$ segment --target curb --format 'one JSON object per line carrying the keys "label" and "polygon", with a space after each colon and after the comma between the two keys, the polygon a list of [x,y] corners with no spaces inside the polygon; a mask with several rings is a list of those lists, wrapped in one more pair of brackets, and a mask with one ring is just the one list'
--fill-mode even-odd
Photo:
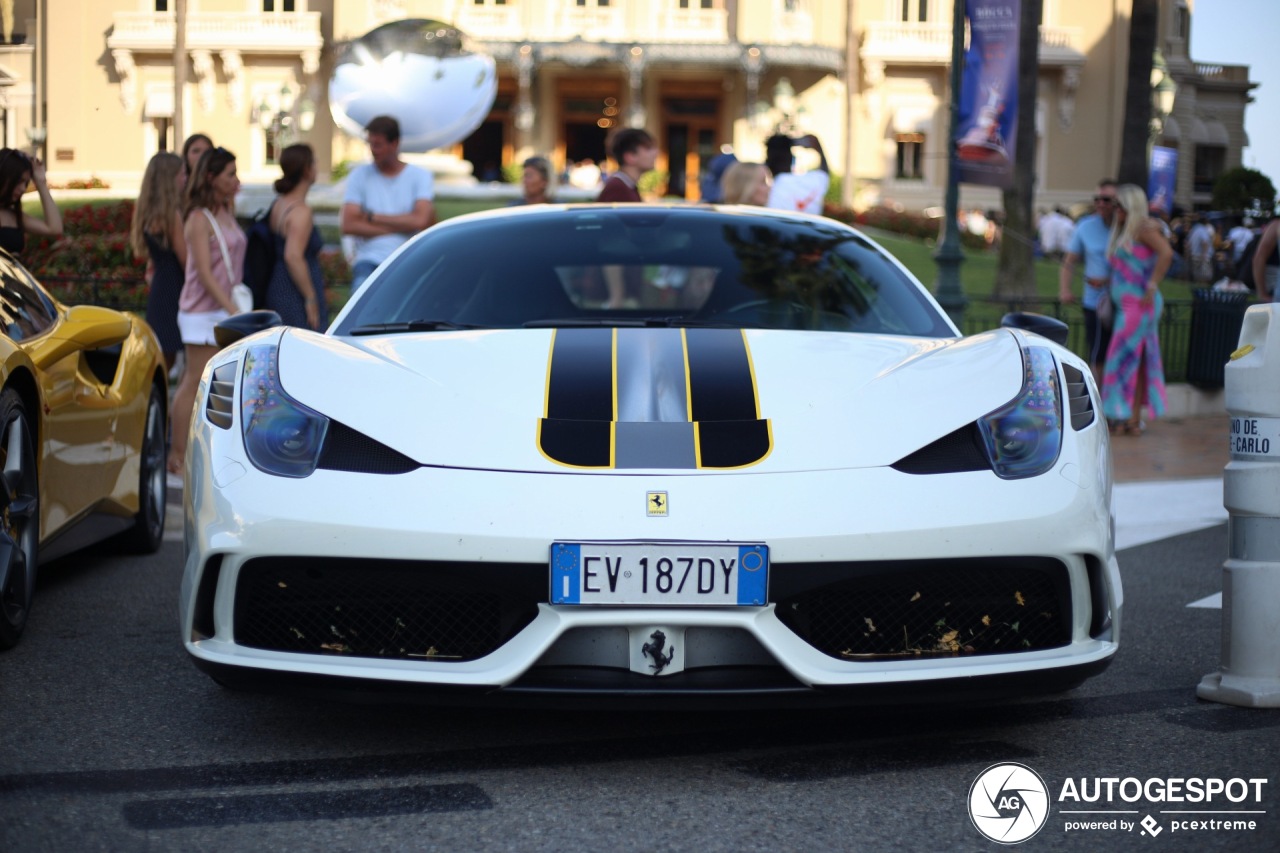
{"label": "curb", "polygon": [[1226,416],[1225,397],[1224,389],[1201,389],[1186,383],[1174,383],[1166,387],[1168,406],[1165,418],[1188,418],[1222,416]]}

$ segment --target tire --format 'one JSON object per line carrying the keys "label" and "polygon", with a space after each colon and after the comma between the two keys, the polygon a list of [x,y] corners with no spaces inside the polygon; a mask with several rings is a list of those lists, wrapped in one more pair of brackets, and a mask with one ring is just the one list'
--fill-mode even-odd
{"label": "tire", "polygon": [[13,389],[0,392],[0,650],[11,648],[17,643],[27,623],[36,579],[39,538],[38,476],[31,426],[20,397]]}
{"label": "tire", "polygon": [[163,392],[159,387],[153,385],[148,405],[142,440],[139,464],[139,510],[135,518],[133,527],[122,534],[123,545],[133,552],[147,554],[156,552],[162,543],[165,525],[167,492],[165,460],[167,428]]}

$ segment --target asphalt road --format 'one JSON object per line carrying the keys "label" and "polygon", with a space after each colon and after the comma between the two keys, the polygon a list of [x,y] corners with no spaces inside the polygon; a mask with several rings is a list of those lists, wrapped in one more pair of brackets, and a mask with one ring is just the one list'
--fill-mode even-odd
{"label": "asphalt road", "polygon": [[[192,667],[180,646],[175,622],[181,545],[173,541],[148,559],[101,553],[65,560],[44,569],[31,624],[20,647],[0,657],[0,850],[340,851],[345,850],[994,850],[968,817],[969,787],[989,765],[1017,761],[1037,771],[1049,789],[1046,823],[1023,847],[1029,850],[1280,850],[1280,713],[1198,702],[1193,691],[1201,676],[1219,667],[1221,611],[1185,606],[1219,590],[1226,529],[1221,526],[1122,552],[1127,597],[1124,648],[1110,670],[1072,693],[991,708],[946,704],[926,708],[805,712],[646,713],[476,710],[350,705],[224,691]],[[1058,798],[1068,780],[1091,787],[1095,778],[1263,779],[1260,801],[1232,803],[1221,793],[1209,804],[1151,802],[1072,803]],[[1066,831],[1068,821],[1140,821],[1150,815],[1159,834],[1115,828]],[[1173,820],[1255,820],[1253,830],[1174,829]],[[1225,809],[1234,815],[1186,815],[1169,811]],[[1065,814],[1080,809],[1107,809],[1106,815]]]}

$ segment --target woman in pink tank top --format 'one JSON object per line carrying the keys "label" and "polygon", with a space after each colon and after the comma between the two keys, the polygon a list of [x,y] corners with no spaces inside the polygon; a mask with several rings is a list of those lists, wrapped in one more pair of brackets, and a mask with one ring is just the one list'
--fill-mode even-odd
{"label": "woman in pink tank top", "polygon": [[184,347],[186,364],[173,401],[171,446],[168,461],[168,471],[179,474],[183,469],[187,434],[199,380],[207,363],[218,350],[213,335],[213,326],[237,310],[231,297],[231,288],[242,279],[247,238],[234,218],[234,200],[240,186],[234,154],[218,146],[202,154],[186,188],[184,235],[188,248],[184,285],[179,300],[178,322]]}

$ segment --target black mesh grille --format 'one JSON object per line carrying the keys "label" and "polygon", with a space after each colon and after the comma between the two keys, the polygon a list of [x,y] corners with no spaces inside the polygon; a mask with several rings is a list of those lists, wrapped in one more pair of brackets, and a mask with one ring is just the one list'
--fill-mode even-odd
{"label": "black mesh grille", "polygon": [[329,655],[450,661],[472,660],[493,652],[531,622],[549,593],[547,565],[337,559],[333,558],[260,558],[244,564],[236,585],[234,629],[237,644],[272,650]]}
{"label": "black mesh grille", "polygon": [[1077,431],[1089,425],[1094,421],[1095,413],[1084,375],[1081,371],[1069,365],[1064,364],[1063,368],[1066,381],[1066,389],[1069,402],[1069,409],[1072,428]]}
{"label": "black mesh grille", "polygon": [[912,658],[926,656],[954,656],[1019,652],[1063,646],[1071,641],[1070,586],[1065,567],[1058,561],[1039,557],[869,563],[783,564],[771,568],[771,590],[778,618],[800,637],[825,654],[844,660]]}
{"label": "black mesh grille", "polygon": [[898,461],[891,467],[903,473],[914,474],[936,474],[991,470],[990,462],[984,449],[982,436],[976,424],[970,424],[948,434]]}
{"label": "black mesh grille", "polygon": [[393,449],[359,432],[336,421],[331,421],[317,467],[322,469],[375,474],[402,474],[420,467],[415,461]]}

